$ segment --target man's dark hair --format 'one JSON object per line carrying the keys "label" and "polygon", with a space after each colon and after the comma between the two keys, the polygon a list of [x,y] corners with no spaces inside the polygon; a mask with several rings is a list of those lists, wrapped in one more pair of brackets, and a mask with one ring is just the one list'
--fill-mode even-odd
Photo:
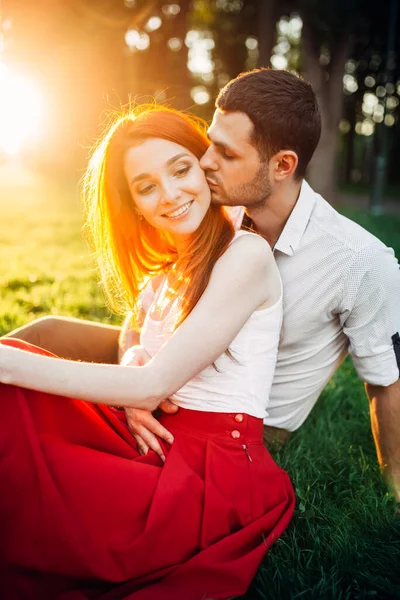
{"label": "man's dark hair", "polygon": [[287,149],[296,152],[299,160],[295,175],[298,179],[303,177],[320,138],[321,130],[321,116],[316,96],[310,84],[294,74],[286,71],[262,68],[243,73],[228,83],[220,92],[216,101],[216,107],[223,112],[237,111],[247,114],[254,126],[251,139],[263,159],[268,160],[275,154],[281,150]]}

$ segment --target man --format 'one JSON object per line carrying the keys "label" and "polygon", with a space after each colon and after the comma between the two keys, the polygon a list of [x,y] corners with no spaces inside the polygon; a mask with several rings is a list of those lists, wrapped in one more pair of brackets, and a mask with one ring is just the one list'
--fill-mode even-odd
{"label": "man", "polygon": [[[366,382],[366,390],[370,401],[371,423],[380,465],[400,502],[400,278],[399,266],[392,250],[356,224],[340,215],[304,181],[305,172],[320,138],[321,121],[317,100],[310,85],[292,73],[262,69],[243,74],[230,82],[219,94],[213,120],[208,132],[211,144],[201,161],[211,190],[213,202],[233,207],[245,207],[236,211],[236,219],[254,230],[264,237],[272,247],[282,277],[284,293],[284,319],[277,364],[265,426],[266,442],[277,438],[283,441],[304,422],[324,387],[349,351],[360,379]],[[158,427],[144,416],[131,414],[131,426],[134,432],[145,434],[149,446],[154,447],[154,441],[144,430],[145,425]]]}
{"label": "man", "polygon": [[[246,73],[229,82],[218,95],[213,122],[209,130],[211,145],[201,161],[215,202],[232,207],[233,218],[261,234],[271,244],[282,277],[284,292],[284,319],[276,371],[265,421],[266,442],[276,439],[283,441],[304,422],[325,385],[350,351],[359,377],[365,382],[370,403],[372,428],[380,465],[400,502],[400,313],[399,309],[400,287],[399,266],[391,250],[362,228],[340,215],[304,181],[305,171],[319,141],[321,122],[317,101],[311,86],[293,74],[283,71],[262,69]],[[36,339],[24,328],[11,334],[48,348],[60,356],[105,362],[115,361],[118,329],[87,324],[82,337],[83,324],[73,320],[57,321],[51,318],[41,320],[41,331],[36,328]],[[128,408],[127,414],[131,430],[144,453],[149,447],[161,454],[161,448],[154,433],[170,442],[173,438],[149,412]],[[138,341],[137,334],[130,332],[127,320],[119,337],[120,354]],[[74,339],[84,339],[83,347],[72,353],[59,346],[65,341],[62,329],[63,323]],[[167,400],[161,407],[171,413],[179,409]],[[97,336],[88,356],[88,340],[92,339],[90,327]],[[56,323],[58,335],[53,334]]]}

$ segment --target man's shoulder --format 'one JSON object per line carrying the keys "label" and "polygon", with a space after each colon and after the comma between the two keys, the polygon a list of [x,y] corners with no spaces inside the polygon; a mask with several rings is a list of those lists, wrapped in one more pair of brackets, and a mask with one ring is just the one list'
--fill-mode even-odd
{"label": "man's shoulder", "polygon": [[340,213],[321,196],[315,193],[316,199],[315,206],[310,219],[309,228],[309,234],[320,238],[321,244],[335,246],[339,249],[346,251],[350,254],[355,254],[375,244],[385,247],[385,245],[375,236],[360,225],[349,218]]}

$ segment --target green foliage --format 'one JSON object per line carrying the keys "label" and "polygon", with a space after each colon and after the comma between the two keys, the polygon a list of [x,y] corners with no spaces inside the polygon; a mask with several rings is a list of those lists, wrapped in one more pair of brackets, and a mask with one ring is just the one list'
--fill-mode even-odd
{"label": "green foliage", "polygon": [[[348,358],[328,386],[305,424],[292,436],[284,449],[274,452],[274,457],[289,473],[296,491],[297,505],[293,519],[287,531],[268,553],[250,589],[242,600],[275,600],[298,599],[355,600],[400,598],[400,518],[395,511],[395,503],[380,476],[370,430],[368,400]],[[0,312],[0,334],[48,313],[115,322],[105,307],[87,251],[81,239],[81,221],[75,188],[63,190],[47,181],[0,191],[0,208],[2,217],[0,225],[0,283],[1,287]],[[399,218],[373,217],[349,208],[346,213],[393,247],[400,256]]]}

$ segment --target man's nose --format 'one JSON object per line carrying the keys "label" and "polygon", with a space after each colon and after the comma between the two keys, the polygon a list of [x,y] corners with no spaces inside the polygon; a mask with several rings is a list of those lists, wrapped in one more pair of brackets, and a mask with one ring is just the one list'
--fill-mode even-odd
{"label": "man's nose", "polygon": [[200,160],[200,167],[205,171],[213,170],[214,171],[218,169],[218,166],[214,158],[214,155],[211,147],[210,146]]}

